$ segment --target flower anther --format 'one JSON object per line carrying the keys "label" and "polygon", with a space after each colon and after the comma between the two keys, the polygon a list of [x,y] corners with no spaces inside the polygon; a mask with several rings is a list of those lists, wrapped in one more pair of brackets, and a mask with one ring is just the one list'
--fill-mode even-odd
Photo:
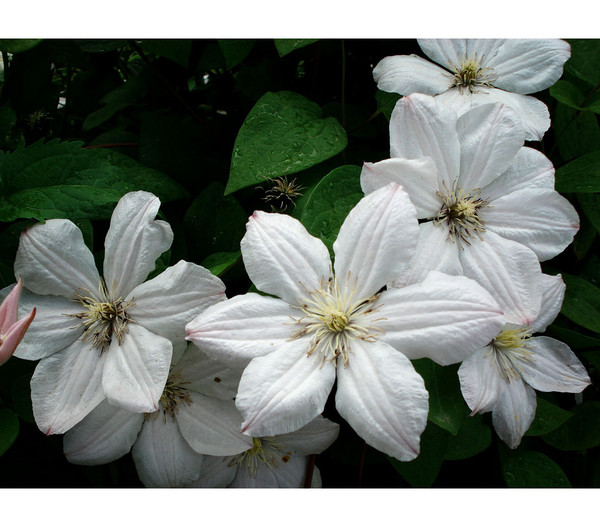
{"label": "flower anther", "polygon": [[276,438],[266,437],[260,438],[252,438],[253,446],[249,449],[232,457],[228,465],[230,467],[237,465],[244,465],[252,478],[256,478],[259,466],[263,464],[273,469],[277,468],[278,462],[277,458],[283,453],[282,460],[288,460],[291,452],[284,453],[281,449],[281,445],[276,441]]}
{"label": "flower anther", "polygon": [[510,378],[517,379],[521,377],[522,368],[519,366],[519,362],[529,362],[533,361],[533,354],[529,348],[528,341],[533,337],[529,326],[521,326],[517,328],[509,328],[505,327],[491,343],[492,351],[495,355],[496,363],[501,375],[510,383]]}
{"label": "flower anther", "polygon": [[475,53],[472,59],[465,56],[459,67],[451,65],[455,73],[452,79],[452,83],[450,87],[457,87],[461,95],[466,91],[472,93],[477,93],[483,91],[478,88],[485,87],[492,87],[492,83],[498,78],[493,69],[489,67],[481,67],[481,61]]}
{"label": "flower anther", "polygon": [[162,409],[164,423],[169,415],[173,421],[179,410],[179,405],[191,405],[192,403],[189,392],[184,386],[191,383],[184,379],[180,370],[176,370],[170,372],[162,394],[159,400],[159,409],[155,412],[145,414],[145,419],[156,418],[160,415]]}

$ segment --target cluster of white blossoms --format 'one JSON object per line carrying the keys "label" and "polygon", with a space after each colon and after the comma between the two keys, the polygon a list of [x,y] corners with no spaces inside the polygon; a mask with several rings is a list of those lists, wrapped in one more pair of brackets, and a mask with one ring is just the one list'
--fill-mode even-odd
{"label": "cluster of white blossoms", "polygon": [[321,481],[308,456],[322,452],[335,441],[340,427],[321,416],[334,385],[336,410],[367,444],[404,462],[417,458],[428,415],[428,392],[410,360],[426,357],[442,365],[461,363],[459,374],[462,393],[473,413],[491,411],[496,432],[511,447],[516,447],[535,416],[536,390],[580,392],[591,382],[583,366],[566,345],[551,338],[532,336],[545,330],[559,312],[565,287],[560,276],[543,275],[539,262],[557,256],[572,240],[579,226],[575,209],[554,190],[554,167],[540,151],[524,146],[524,140],[541,137],[549,124],[544,104],[524,95],[547,87],[559,78],[570,47],[562,41],[420,41],[424,51],[450,72],[414,56],[385,58],[373,71],[380,88],[407,95],[397,103],[390,121],[391,159],[365,164],[360,179],[365,196],[346,217],[333,246],[333,262],[326,246],[289,215],[256,211],[250,218],[240,247],[247,274],[258,291],[226,298],[224,284],[203,267],[182,261],[144,282],[174,238],[168,223],[155,219],[160,203],[154,195],[143,191],[126,194],[115,208],[105,242],[102,278],[80,231],[71,221],[54,219],[23,232],[15,263],[15,274],[24,280],[21,308],[38,312],[15,355],[39,362],[31,382],[33,409],[38,427],[47,434],[64,433],[64,451],[68,460],[81,464],[108,463],[131,451],[141,481],[148,486],[297,487]]}

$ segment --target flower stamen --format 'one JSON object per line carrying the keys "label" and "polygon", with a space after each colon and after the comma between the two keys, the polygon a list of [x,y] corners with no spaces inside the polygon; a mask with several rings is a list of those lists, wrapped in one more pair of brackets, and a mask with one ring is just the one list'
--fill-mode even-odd
{"label": "flower stamen", "polygon": [[492,349],[495,355],[496,364],[501,375],[508,383],[511,379],[520,379],[523,370],[519,362],[532,362],[534,359],[528,343],[532,336],[529,326],[523,326],[516,328],[505,327],[491,343]]}
{"label": "flower stamen", "polygon": [[492,68],[488,67],[481,67],[481,61],[475,53],[473,58],[467,58],[466,54],[458,67],[453,64],[452,67],[455,72],[450,87],[457,87],[461,95],[466,91],[472,93],[477,93],[483,91],[478,88],[485,87],[492,87],[491,83],[497,79],[497,76]]}
{"label": "flower stamen", "polygon": [[[188,390],[182,387],[190,382],[183,379],[181,370],[177,370],[170,372],[162,394],[159,400],[159,407],[162,407],[163,419],[166,424],[168,414],[174,420],[177,413],[178,413],[180,404],[189,405],[193,403]],[[145,414],[146,421],[151,418],[156,419],[160,414],[160,408],[155,412]]]}
{"label": "flower stamen", "polygon": [[[231,467],[244,464],[252,478],[256,478],[260,464],[264,464],[273,469],[277,469],[277,458],[281,450],[281,445],[273,438],[252,438],[253,446],[249,449],[232,457],[227,466]],[[292,455],[288,451],[287,456]]]}

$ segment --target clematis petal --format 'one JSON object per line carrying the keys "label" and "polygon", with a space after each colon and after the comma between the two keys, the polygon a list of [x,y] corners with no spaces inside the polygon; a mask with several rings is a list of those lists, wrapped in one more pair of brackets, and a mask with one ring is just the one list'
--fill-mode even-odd
{"label": "clematis petal", "polygon": [[225,299],[225,286],[220,279],[201,266],[181,260],[174,266],[168,268],[155,278],[136,287],[130,294],[135,304],[128,309],[128,314],[138,323],[150,331],[174,341],[184,340],[185,334],[185,324],[208,307]]}
{"label": "clematis petal", "polygon": [[232,488],[302,488],[304,484],[308,459],[306,456],[290,456],[286,463],[278,459],[276,468],[269,466],[264,463],[260,463],[255,476],[251,475],[243,464],[239,467],[235,478],[230,486]]}
{"label": "clematis petal", "polygon": [[477,413],[485,413],[493,409],[503,390],[503,384],[507,382],[501,375],[495,357],[495,352],[491,346],[486,346],[463,361],[458,371],[459,380],[462,394],[473,415]]}
{"label": "clematis petal", "polygon": [[374,80],[380,90],[407,95],[414,93],[423,93],[429,95],[435,95],[445,91],[452,85],[452,74],[424,59],[416,55],[387,56],[377,64],[373,71]]}
{"label": "clematis petal", "polygon": [[204,456],[199,478],[194,482],[193,487],[206,488],[226,488],[231,484],[236,475],[239,466],[236,464],[231,464],[231,457],[209,456]]}
{"label": "clematis petal", "polygon": [[291,307],[282,300],[253,293],[239,295],[210,307],[186,325],[187,339],[212,358],[221,361],[228,366],[234,368],[245,367],[253,358],[270,353],[289,339],[294,332],[294,321],[302,316],[301,311]]}
{"label": "clematis petal", "polygon": [[541,307],[537,317],[530,325],[531,333],[541,333],[545,331],[548,325],[552,323],[558,315],[561,309],[566,289],[566,285],[562,279],[561,275],[551,276],[553,275],[542,274],[542,296]]}
{"label": "clematis petal", "polygon": [[579,228],[579,219],[577,213],[568,200],[553,190],[532,188],[526,188],[510,194],[494,201],[493,206],[485,209],[483,217],[487,228],[505,238],[511,239],[532,249],[541,261],[547,260],[561,253],[572,241]]}
{"label": "clematis petal", "polygon": [[374,294],[380,289],[399,277],[407,270],[417,244],[418,234],[418,224],[415,210],[407,194],[395,182],[390,184],[362,198],[347,216],[333,245],[335,256],[335,273],[341,288],[347,290],[352,289],[357,299],[365,298]]}
{"label": "clematis petal", "polygon": [[320,454],[330,446],[337,439],[339,432],[339,425],[321,416],[317,416],[314,420],[300,429],[280,437],[279,441],[284,445],[283,450],[290,450],[294,455],[305,456],[312,454]]}
{"label": "clematis petal", "polygon": [[132,450],[132,456],[135,463],[139,478],[146,487],[183,487],[192,485],[200,476],[203,457],[192,449],[183,438],[176,422],[171,419],[163,420],[162,415],[155,418],[150,418],[145,421],[140,434]]}
{"label": "clematis petal", "polygon": [[518,117],[511,109],[499,104],[477,106],[459,117],[456,124],[461,148],[460,155],[460,175],[458,181],[458,187],[470,192],[474,189],[480,189],[484,187],[506,171],[523,145],[524,139],[524,134]]}
{"label": "clematis petal", "polygon": [[158,402],[161,396],[167,379],[172,353],[172,343],[163,337],[154,334],[136,324],[129,324],[127,332],[120,343],[115,339],[105,353],[107,355],[102,374],[102,386],[107,399],[111,404],[125,408],[133,412],[152,412],[158,410]]}
{"label": "clematis petal", "polygon": [[530,249],[518,243],[501,237],[488,230],[483,241],[476,239],[469,245],[465,245],[459,255],[465,276],[475,280],[489,292],[500,307],[504,313],[505,321],[519,325],[529,325],[538,315],[540,309],[542,290],[542,272],[536,254]]}
{"label": "clematis petal", "polygon": [[437,169],[438,183],[436,190],[440,190],[445,183],[447,188],[451,188],[458,177],[460,164],[460,146],[458,136],[456,132],[456,113],[453,109],[438,103],[436,98],[416,93],[398,100],[390,119],[390,147],[391,157],[414,159],[429,157],[433,159]]}
{"label": "clematis petal", "polygon": [[494,85],[502,89],[522,94],[535,93],[550,87],[562,76],[564,63],[570,58],[570,45],[565,41],[557,39],[506,39],[493,58],[487,61],[487,65],[493,68],[498,77]]}
{"label": "clematis petal", "polygon": [[234,404],[233,400],[221,400],[205,396],[190,390],[189,394],[192,404],[188,405],[183,404],[179,405],[176,417],[181,433],[188,443],[196,452],[214,456],[233,455],[243,452],[252,447],[252,439],[240,432],[242,419]]}
{"label": "clematis petal", "polygon": [[105,240],[104,275],[107,286],[115,298],[126,297],[138,285],[142,283],[155,266],[156,259],[171,246],[173,235],[171,228],[168,223],[155,219],[160,206],[160,200],[150,192],[138,191],[128,193],[121,198],[113,212],[109,229]]}
{"label": "clematis petal", "polygon": [[380,296],[380,306],[376,306],[373,316],[372,326],[376,326],[381,332],[379,339],[395,348],[411,359],[427,357],[442,365],[452,364],[460,361],[487,344],[498,334],[504,323],[502,312],[490,294],[473,280],[460,276],[450,276],[433,270],[423,281],[400,289],[389,289]]}
{"label": "clematis petal", "polygon": [[101,374],[104,363],[104,356],[99,354],[96,350],[90,349],[89,344],[77,340],[62,351],[40,361],[32,377],[31,384],[31,393],[34,418],[41,431],[48,435],[64,433],[78,423],[96,407],[104,398],[101,382]]}
{"label": "clematis petal", "polygon": [[129,452],[136,439],[144,421],[144,414],[136,414],[120,408],[111,406],[105,399],[81,421],[67,432],[63,439],[63,450],[66,457],[69,462],[82,465],[95,465],[108,463],[121,457]]}
{"label": "clematis petal", "polygon": [[391,182],[399,184],[408,194],[417,211],[417,218],[425,218],[435,216],[442,206],[442,202],[435,192],[437,188],[437,178],[435,166],[431,158],[411,159],[392,158],[375,163],[364,163],[361,175],[361,188],[366,195],[385,186]]}
{"label": "clematis petal", "polygon": [[83,291],[90,296],[97,296],[100,279],[94,261],[93,255],[85,245],[81,231],[70,220],[52,219],[43,224],[37,224],[22,232],[14,266],[15,276],[21,276],[28,290],[41,295],[54,295],[73,298],[76,291]]}
{"label": "clematis petal", "polygon": [[546,392],[550,391],[578,393],[584,390],[590,383],[590,378],[584,366],[567,345],[562,342],[549,337],[542,336],[533,338],[527,343],[529,351],[533,354],[529,360],[520,360],[518,364],[522,371],[523,379],[534,389]]}
{"label": "clematis petal", "polygon": [[521,378],[510,378],[510,382],[504,382],[495,406],[492,411],[492,423],[498,435],[509,447],[514,449],[519,445],[524,434],[528,429],[532,422],[535,416],[537,401],[535,391],[521,380]]}
{"label": "clematis petal", "polygon": [[241,242],[241,249],[245,268],[254,285],[260,290],[294,304],[309,291],[319,288],[322,282],[328,280],[331,275],[331,263],[329,253],[322,241],[310,235],[298,220],[283,214],[267,213],[256,210],[247,223],[247,231]]}
{"label": "clematis petal", "polygon": [[335,380],[335,366],[330,362],[322,363],[321,357],[313,355],[307,358],[309,339],[305,336],[286,343],[268,355],[253,359],[243,373],[238,390],[236,404],[244,419],[242,431],[254,437],[269,436],[291,432],[307,424],[323,411],[325,403]]}
{"label": "clematis petal", "polygon": [[352,353],[346,367],[339,366],[336,399],[336,407],[339,413],[368,444],[381,451],[403,461],[413,460],[419,453],[420,437],[427,423],[428,405],[428,396],[423,380],[406,357],[383,342],[372,343],[357,339],[352,341]]}
{"label": "clematis petal", "polygon": [[481,66],[486,67],[497,53],[499,49],[503,44],[504,40],[496,39],[418,39],[419,45],[426,55],[436,62],[453,71],[458,70],[465,59],[479,59]]}

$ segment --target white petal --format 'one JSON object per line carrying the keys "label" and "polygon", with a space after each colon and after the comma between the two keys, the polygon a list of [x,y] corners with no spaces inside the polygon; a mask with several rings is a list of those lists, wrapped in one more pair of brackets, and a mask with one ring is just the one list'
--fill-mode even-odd
{"label": "white petal", "polygon": [[231,457],[204,456],[199,478],[194,482],[193,487],[206,488],[226,488],[231,484],[236,475],[238,468],[237,464],[230,465]]}
{"label": "white petal", "polygon": [[372,316],[374,320],[372,324],[381,330],[379,338],[412,359],[427,357],[442,365],[451,364],[462,360],[491,341],[502,328],[504,319],[501,311],[489,293],[473,280],[459,276],[450,276],[432,270],[424,281],[399,289],[389,289],[380,296],[381,307],[377,307]]}
{"label": "white petal", "polygon": [[435,216],[439,211],[442,205],[440,198],[436,195],[437,185],[437,176],[435,166],[431,158],[411,159],[392,158],[375,163],[364,163],[361,175],[361,186],[364,193],[369,194],[378,189],[384,187],[391,182],[399,184],[408,194],[417,211],[417,218],[425,218]]}
{"label": "white petal", "polygon": [[503,389],[503,383],[506,382],[500,373],[495,357],[495,352],[491,346],[486,346],[463,361],[458,371],[458,375],[460,380],[461,391],[467,404],[472,411],[472,416],[476,413],[484,413],[492,410]]}
{"label": "white petal", "polygon": [[529,349],[533,354],[532,361],[520,360],[519,365],[522,370],[523,379],[536,390],[576,393],[583,391],[590,383],[590,379],[585,368],[576,356],[566,344],[552,338],[543,336],[531,339],[528,343]]}
{"label": "white petal", "polygon": [[77,340],[67,348],[49,357],[42,359],[36,368],[31,381],[31,393],[34,416],[39,429],[48,435],[64,433],[78,423],[104,399],[101,383],[101,379],[104,357],[95,349],[91,349],[89,344]]}
{"label": "white petal", "polygon": [[299,221],[287,215],[255,211],[247,223],[247,231],[241,242],[241,247],[244,264],[247,272],[254,285],[260,290],[279,297],[293,304],[305,296],[306,292],[319,287],[323,280],[328,280],[331,275],[331,263],[329,253],[322,241],[310,235]]}
{"label": "white petal", "polygon": [[511,448],[516,448],[535,417],[537,402],[535,391],[520,379],[511,378],[509,382],[502,382],[503,389],[499,392],[499,396],[496,404],[492,411],[492,423],[499,437]]}
{"label": "white petal", "polygon": [[105,399],[81,421],[65,434],[63,440],[63,450],[68,462],[84,465],[97,465],[111,462],[128,453],[133,445],[144,422],[144,414],[136,414],[120,408],[111,406]]}
{"label": "white petal", "polygon": [[187,338],[211,357],[222,362],[231,367],[244,367],[255,357],[264,355],[273,351],[288,340],[294,332],[294,321],[303,315],[301,311],[291,307],[282,300],[253,293],[239,295],[211,307],[202,313],[186,326]]}
{"label": "white petal", "polygon": [[537,317],[530,325],[531,333],[541,333],[545,331],[548,325],[552,323],[558,315],[561,309],[566,289],[566,286],[560,275],[551,276],[553,275],[542,274],[542,296],[541,307]]}
{"label": "white petal", "polygon": [[542,272],[536,254],[525,246],[499,236],[489,230],[484,235],[484,240],[473,239],[470,245],[465,245],[460,253],[460,259],[465,276],[475,280],[487,290],[498,304],[504,313],[506,321],[520,325],[529,325],[538,315],[540,309],[542,290]]}
{"label": "white petal", "polygon": [[374,79],[379,89],[388,92],[393,92],[405,95],[417,92],[429,95],[435,95],[446,91],[452,83],[452,74],[424,59],[415,55],[387,56],[376,65],[373,71]]}
{"label": "white petal", "polygon": [[111,404],[125,408],[133,412],[152,412],[158,409],[158,402],[162,394],[167,379],[172,353],[172,346],[170,341],[152,333],[137,324],[128,324],[128,331],[124,336],[120,345],[115,338],[106,352],[103,352],[107,355],[102,375],[102,384],[106,397]]}
{"label": "white petal", "polygon": [[97,295],[100,278],[94,262],[93,256],[84,243],[81,231],[70,220],[52,219],[43,224],[38,224],[25,230],[21,235],[19,247],[14,264],[15,276],[22,277],[26,288],[35,293],[42,295],[55,295],[74,299],[74,293],[78,290],[85,290],[89,297]]}
{"label": "white petal", "polygon": [[395,182],[366,196],[351,210],[340,229],[339,235],[333,245],[335,256],[335,274],[343,292],[353,290],[357,300],[371,296],[384,286],[398,278],[407,270],[417,244],[418,232],[418,224],[415,210],[407,194]]}
{"label": "white petal", "polygon": [[132,454],[139,478],[146,487],[179,487],[190,486],[200,475],[203,456],[192,450],[182,436],[176,423],[171,418],[163,419],[162,414],[156,418],[149,418],[144,424],[138,439],[132,450]]}
{"label": "white petal", "polygon": [[269,466],[264,463],[260,463],[255,477],[252,476],[243,464],[238,468],[236,477],[230,486],[233,488],[303,488],[305,479],[308,457],[304,456],[287,456],[286,463],[278,459],[276,468]]}
{"label": "white petal", "polygon": [[104,275],[107,286],[115,298],[126,297],[134,287],[142,283],[155,266],[156,259],[171,246],[173,235],[171,228],[166,222],[154,219],[160,207],[160,200],[151,193],[140,191],[129,193],[122,197],[113,212],[109,229],[105,240]]}
{"label": "white petal", "polygon": [[568,200],[553,190],[532,188],[527,188],[510,194],[494,201],[492,207],[484,208],[482,216],[487,228],[505,238],[513,240],[527,246],[533,250],[541,261],[547,260],[561,253],[572,241],[579,228],[579,219],[577,213]]}
{"label": "white petal", "polygon": [[209,397],[190,391],[191,405],[180,404],[178,408],[177,419],[181,433],[191,447],[197,452],[204,454],[218,456],[238,454],[252,447],[252,439],[240,432],[242,421],[241,417],[235,406],[233,400],[226,401]]}
{"label": "white petal", "polygon": [[445,183],[447,188],[452,188],[452,184],[458,178],[460,162],[460,146],[456,126],[457,115],[455,110],[439,103],[436,98],[420,94],[413,94],[398,101],[390,119],[390,147],[391,157],[397,157],[409,159],[417,159],[427,157],[432,158],[437,168],[438,182],[438,189]]}
{"label": "white petal", "polygon": [[460,116],[457,122],[457,130],[461,147],[459,187],[470,193],[473,189],[481,189],[507,170],[523,145],[524,139],[524,132],[517,116],[511,109],[499,104],[477,106]]}
{"label": "white petal", "polygon": [[473,60],[477,58],[483,67],[488,66],[490,62],[496,54],[504,41],[499,39],[417,39],[422,50],[433,60],[453,71],[460,67],[465,58]]}
{"label": "white petal", "polygon": [[285,445],[284,449],[288,449],[292,451],[294,455],[302,455],[319,454],[329,447],[337,438],[339,433],[339,425],[318,415],[314,420],[300,429],[279,438],[280,442]]}
{"label": "white petal", "polygon": [[18,358],[29,360],[36,360],[47,357],[65,348],[70,345],[81,336],[83,329],[78,319],[70,316],[83,311],[82,305],[62,297],[36,295],[23,288],[19,304],[19,312],[20,318],[36,307],[37,311],[34,319],[14,354]]}
{"label": "white petal", "polygon": [[498,77],[494,85],[505,90],[523,94],[534,93],[545,89],[551,86],[562,76],[564,64],[570,56],[570,46],[567,42],[557,39],[506,39],[495,56],[486,64],[493,68]]}
{"label": "white petal", "polygon": [[339,413],[368,444],[381,451],[403,461],[413,460],[419,453],[420,437],[427,423],[428,403],[428,396],[423,380],[406,357],[382,342],[372,343],[356,340],[352,342],[352,353],[346,367],[339,366],[336,399],[336,407]]}
{"label": "white petal", "polygon": [[317,355],[306,356],[309,346],[309,339],[305,337],[288,342],[269,355],[253,359],[243,373],[236,400],[236,404],[244,419],[243,431],[254,437],[282,434],[297,430],[308,423],[323,411],[325,403],[335,380],[335,366],[330,362],[322,363],[321,357]]}
{"label": "white petal", "polygon": [[225,300],[225,287],[222,281],[203,267],[182,260],[174,266],[168,268],[154,279],[144,283],[134,289],[129,295],[134,301],[134,305],[128,309],[128,314],[137,322],[150,331],[174,341],[183,340],[185,336],[185,325],[196,316],[210,306]]}

